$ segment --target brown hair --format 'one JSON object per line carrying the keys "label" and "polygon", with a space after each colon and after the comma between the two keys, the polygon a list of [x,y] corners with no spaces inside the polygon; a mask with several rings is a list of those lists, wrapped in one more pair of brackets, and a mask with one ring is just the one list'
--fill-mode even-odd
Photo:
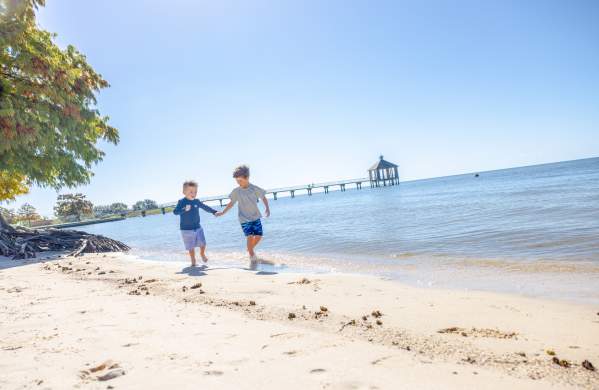
{"label": "brown hair", "polygon": [[235,170],[233,172],[233,178],[236,178],[241,177],[248,178],[250,175],[250,171],[248,166],[246,165],[242,165],[235,168]]}
{"label": "brown hair", "polygon": [[183,188],[184,190],[188,187],[193,187],[197,188],[198,186],[197,182],[190,180],[189,181],[185,181],[183,184]]}

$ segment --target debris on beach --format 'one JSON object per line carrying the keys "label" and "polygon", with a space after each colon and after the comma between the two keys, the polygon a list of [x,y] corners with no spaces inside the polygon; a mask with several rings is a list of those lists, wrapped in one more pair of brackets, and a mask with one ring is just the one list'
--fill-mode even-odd
{"label": "debris on beach", "polygon": [[146,283],[152,283],[157,282],[157,279],[149,279],[144,282]]}
{"label": "debris on beach", "polygon": [[379,325],[379,326],[383,324],[383,322],[379,319],[377,319],[376,324]]}
{"label": "debris on beach", "polygon": [[494,338],[503,339],[507,339],[516,338],[517,334],[514,332],[504,332],[496,329],[480,328],[475,328],[467,329],[456,327],[449,327],[437,331],[437,333],[448,334],[457,334],[466,337],[472,336],[473,337]]}
{"label": "debris on beach", "polygon": [[363,321],[367,321],[368,320],[368,316],[367,315],[363,315],[362,318]]}
{"label": "debris on beach", "polygon": [[590,371],[596,371],[596,369],[592,363],[588,360],[584,360],[582,363],[582,367]]}
{"label": "debris on beach", "polygon": [[296,317],[295,313],[290,312],[288,315],[288,319],[291,319],[289,320],[296,318]]}
{"label": "debris on beach", "polygon": [[201,287],[202,285],[202,283],[197,283],[193,285],[189,288],[192,289],[197,289]]}
{"label": "debris on beach", "polygon": [[[125,371],[121,368],[119,364],[112,361],[112,360],[108,360],[98,365],[81,371],[79,376],[81,379],[85,379],[90,378],[91,374],[97,373],[99,375],[97,377],[91,379],[96,379],[100,381],[107,381],[116,378],[120,376],[125,375]],[[101,375],[100,376],[100,372],[106,370],[111,370]]]}
{"label": "debris on beach", "polygon": [[250,300],[249,303],[250,306],[255,306],[256,304],[256,302],[252,300]]}
{"label": "debris on beach", "polygon": [[304,277],[304,278],[301,279],[297,281],[293,282],[289,282],[286,284],[310,284],[311,282],[310,280]]}
{"label": "debris on beach", "polygon": [[127,245],[121,242],[99,235],[90,234],[82,231],[63,229],[50,228],[44,229],[31,229],[23,227],[19,227],[11,228],[0,228],[0,255],[10,257],[13,259],[22,259],[35,258],[37,252],[54,251],[70,251],[69,256],[79,256],[85,253],[116,252],[124,252],[130,249]]}
{"label": "debris on beach", "polygon": [[553,363],[554,363],[562,367],[567,368],[571,366],[570,362],[564,359],[559,359],[558,357],[554,356],[552,359]]}
{"label": "debris on beach", "polygon": [[376,318],[379,318],[384,315],[378,310],[374,310],[371,314],[372,314],[372,316]]}
{"label": "debris on beach", "polygon": [[117,364],[116,367],[114,361],[108,360],[102,363],[97,366],[91,368],[88,370],[92,373],[103,370],[107,368],[115,368],[119,366]]}
{"label": "debris on beach", "polygon": [[320,311],[323,312],[327,312],[328,310],[328,308],[324,306],[320,306]]}
{"label": "debris on beach", "polygon": [[125,371],[122,369],[118,368],[110,371],[103,375],[96,377],[100,381],[106,381],[125,375]]}
{"label": "debris on beach", "polygon": [[546,354],[551,356],[555,356],[556,355],[555,351],[548,349],[547,351],[546,349]]}
{"label": "debris on beach", "polygon": [[343,324],[339,330],[339,332],[343,330],[346,326],[354,326],[356,325],[356,321],[353,319],[349,321],[348,322]]}
{"label": "debris on beach", "polygon": [[185,286],[182,287],[182,292],[186,292],[187,291],[187,287]]}

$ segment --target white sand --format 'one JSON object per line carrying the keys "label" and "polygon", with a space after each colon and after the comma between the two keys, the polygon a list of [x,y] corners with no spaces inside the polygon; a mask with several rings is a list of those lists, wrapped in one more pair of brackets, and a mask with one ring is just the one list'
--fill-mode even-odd
{"label": "white sand", "polygon": [[[599,388],[599,373],[583,369],[581,362],[587,359],[599,367],[599,308],[498,294],[419,289],[376,278],[352,275],[264,274],[241,270],[215,269],[184,274],[175,266],[123,259],[121,255],[109,254],[31,263],[0,261],[0,274],[0,389],[64,389],[68,388],[167,389],[494,389]],[[545,350],[551,350],[572,364],[568,369],[553,363]],[[107,381],[98,381],[99,376],[122,369],[126,374]],[[108,360],[113,367],[90,373],[90,368]],[[143,277],[136,283],[125,283],[124,278]],[[370,313],[379,309],[381,326]],[[460,327],[448,333],[437,333],[443,328]],[[201,281],[202,288],[188,288]],[[311,283],[295,283],[305,277]],[[321,305],[329,310],[319,315]],[[129,295],[136,290],[142,295]]]}

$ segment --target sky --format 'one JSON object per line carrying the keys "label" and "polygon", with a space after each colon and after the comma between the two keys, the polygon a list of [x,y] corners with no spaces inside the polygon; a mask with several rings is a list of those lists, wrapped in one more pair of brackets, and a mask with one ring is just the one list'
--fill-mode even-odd
{"label": "sky", "polygon": [[[112,86],[98,94],[100,110],[121,133],[118,146],[102,145],[106,158],[92,170],[96,173],[89,185],[59,192],[84,192],[95,204],[128,203],[147,198],[163,203],[181,198],[181,183],[188,178],[199,181],[199,196],[229,193],[235,184],[231,176],[233,168],[243,162],[251,166],[252,182],[266,188],[367,176],[367,169],[381,155],[400,166],[401,180],[408,180],[599,156],[599,2],[591,0],[555,1],[451,1],[447,0],[381,1],[295,1],[105,0],[101,1],[49,0],[38,16],[40,27],[58,34],[56,41],[62,47],[73,43]],[[44,215],[50,215],[57,196],[56,190],[33,188],[29,195],[19,197],[9,208],[29,201]]]}

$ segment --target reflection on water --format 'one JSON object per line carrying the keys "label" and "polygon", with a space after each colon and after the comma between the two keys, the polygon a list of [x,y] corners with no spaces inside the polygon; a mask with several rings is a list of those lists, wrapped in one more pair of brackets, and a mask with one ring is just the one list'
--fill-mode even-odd
{"label": "reflection on water", "polygon": [[[403,183],[399,186],[295,197],[271,201],[272,217],[264,221],[265,237],[260,249],[263,255],[286,265],[289,270],[306,269],[322,272],[338,271],[377,274],[425,286],[471,288],[513,292],[599,302],[599,158],[480,173],[480,177],[464,175]],[[163,261],[187,261],[179,237],[177,218],[173,215],[159,215],[85,227],[88,231],[103,234],[124,241],[133,248],[133,254],[144,258]],[[219,220],[208,214],[201,215],[208,242],[208,251],[213,262],[233,266],[245,262],[244,239],[233,212]]]}

